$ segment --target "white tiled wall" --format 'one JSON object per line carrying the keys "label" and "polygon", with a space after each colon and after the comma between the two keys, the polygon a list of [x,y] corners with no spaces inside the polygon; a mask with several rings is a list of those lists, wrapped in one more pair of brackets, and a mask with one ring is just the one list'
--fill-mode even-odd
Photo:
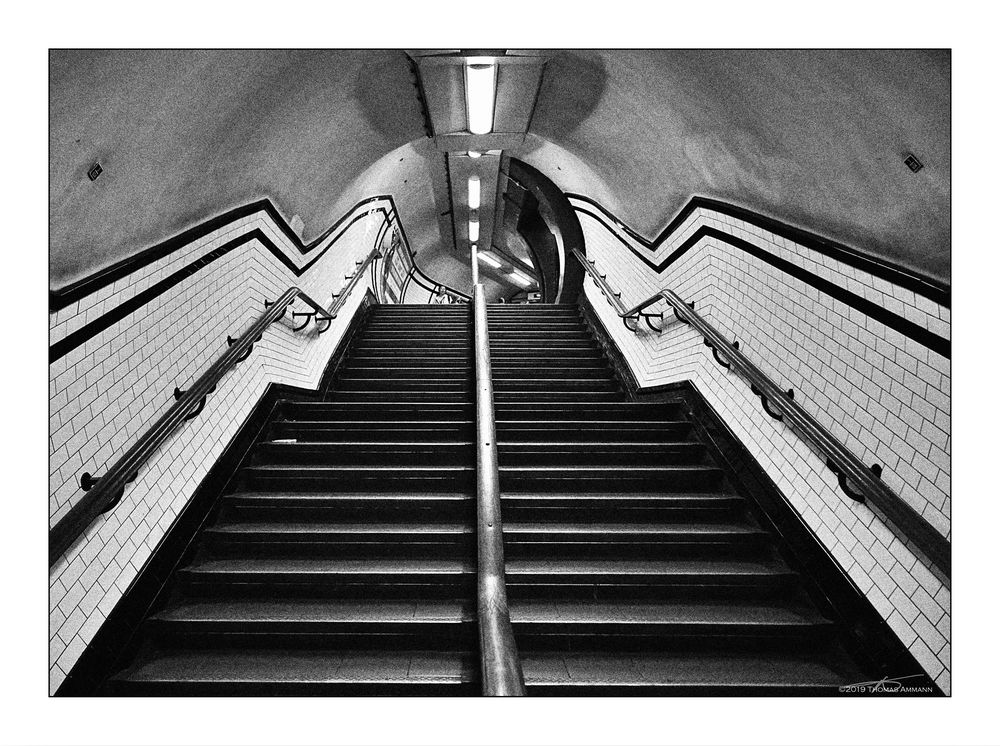
{"label": "white tiled wall", "polygon": [[[743,352],[782,388],[794,388],[796,400],[865,462],[884,465],[883,480],[950,539],[950,361],[728,243],[707,236],[659,275],[631,253],[603,223],[580,213],[588,254],[629,308],[665,286],[696,305],[696,310],[730,339],[738,338]],[[662,334],[628,332],[594,284],[588,281],[586,292],[605,326],[613,335],[641,387],[690,379],[711,403],[941,688],[950,693],[950,583],[943,582],[868,506],[846,499],[824,461],[782,424],[766,415],[746,383],[717,364],[699,334],[685,324],[669,323]],[[751,224],[700,207],[653,253],[639,245],[635,249],[658,264],[704,224],[727,232],[807,269],[946,338],[950,338],[950,310]]]}
{"label": "white tiled wall", "polygon": [[[345,278],[373,247],[384,214],[375,211],[351,225],[313,266],[298,278],[255,239],[232,250],[50,366],[50,525],[54,525],[84,493],[79,486],[80,473],[102,474],[173,403],[173,387],[187,388],[225,351],[227,334],[237,338],[264,310],[263,299],[275,299],[293,284],[324,305],[346,284]],[[200,416],[185,424],[143,468],[114,511],[97,519],[79,540],[50,570],[50,688],[54,692],[270,382],[315,388],[331,354],[370,284],[370,271],[357,286],[329,330],[318,336],[313,325],[294,333],[290,310],[307,310],[300,301],[293,304],[285,318],[270,326],[249,357],[221,381]],[[51,344],[220,245],[258,228],[299,268],[324,248],[320,245],[304,257],[264,211],[236,221],[50,316]],[[380,206],[369,202],[358,213]]]}

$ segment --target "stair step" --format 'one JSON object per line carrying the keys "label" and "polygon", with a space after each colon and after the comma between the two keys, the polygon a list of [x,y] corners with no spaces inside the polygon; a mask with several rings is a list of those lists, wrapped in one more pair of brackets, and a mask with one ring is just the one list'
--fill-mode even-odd
{"label": "stair step", "polygon": [[262,542],[384,542],[388,541],[414,543],[469,537],[476,533],[471,523],[326,523],[315,521],[303,523],[273,522],[222,522],[206,529],[206,534],[213,537],[230,540]]}
{"label": "stair step", "polygon": [[[431,420],[439,420],[473,414],[473,403],[435,402],[386,402],[376,407],[370,402],[366,401],[353,404],[346,402],[316,402],[302,403],[282,402],[278,414],[287,421],[327,421],[352,419],[356,416],[362,417],[366,421],[377,420],[404,419],[411,420],[415,418]],[[377,413],[378,417],[372,418]]]}
{"label": "stair step", "polygon": [[463,363],[458,365],[444,367],[440,366],[433,367],[427,366],[408,366],[390,367],[386,366],[349,364],[342,367],[340,371],[341,380],[407,379],[414,378],[440,381],[457,379],[462,380],[472,380],[474,376],[474,371],[470,363]]}
{"label": "stair step", "polygon": [[351,465],[329,466],[304,465],[288,466],[279,465],[251,466],[242,469],[239,476],[242,484],[259,488],[270,485],[329,491],[349,490],[354,491],[363,485],[381,489],[394,490],[418,487],[422,489],[440,487],[466,489],[475,485],[475,465],[401,465]]}
{"label": "stair step", "polygon": [[607,521],[611,519],[624,522],[635,520],[694,520],[706,517],[722,519],[732,515],[745,504],[739,495],[720,493],[671,494],[657,493],[643,494],[575,493],[530,493],[504,492],[501,496],[504,521],[514,521],[530,519],[551,521],[564,520],[568,517],[591,517],[595,520]]}
{"label": "stair step", "polygon": [[498,429],[498,444],[501,464],[524,466],[531,465],[592,466],[605,465],[638,465],[655,462],[662,465],[698,464],[706,460],[707,456],[703,444],[691,442],[664,442],[610,441],[596,442],[591,439],[548,443],[510,438],[507,429]]}
{"label": "stair step", "polygon": [[112,692],[154,695],[199,695],[222,694],[257,695],[371,695],[375,694],[438,695],[479,694],[478,657],[470,653],[442,651],[347,651],[319,650],[306,647],[275,650],[230,651],[172,650],[150,656],[114,678]]}
{"label": "stair step", "polygon": [[363,437],[366,441],[383,442],[418,439],[423,442],[428,443],[472,438],[476,429],[471,421],[422,421],[418,420],[380,421],[351,421],[309,422],[277,422],[272,427],[270,436],[273,440],[288,439],[311,442],[341,443],[355,441]]}
{"label": "stair step", "polygon": [[377,603],[340,599],[313,599],[305,598],[268,601],[253,601],[236,599],[220,601],[187,600],[173,605],[151,617],[156,620],[175,623],[200,623],[226,625],[242,624],[247,625],[299,624],[307,626],[335,623],[412,623],[417,624],[437,621],[455,623],[469,622],[476,618],[475,602],[457,600],[381,601]]}
{"label": "stair step", "polygon": [[181,579],[189,583],[266,584],[287,584],[316,586],[326,584],[353,584],[371,588],[377,585],[466,583],[474,580],[476,571],[475,560],[452,558],[413,558],[409,559],[355,558],[260,557],[256,558],[231,558],[198,560],[179,571]]}
{"label": "stair step", "polygon": [[472,521],[475,517],[476,501],[472,494],[435,492],[327,493],[277,492],[236,492],[223,496],[224,516],[234,521],[305,521],[328,522],[338,521],[403,522],[423,522]]}
{"label": "stair step", "polygon": [[330,396],[330,401],[334,403],[370,403],[376,405],[395,403],[454,403],[471,402],[472,391],[409,391],[405,390],[393,391],[373,391],[366,389],[337,389]]}
{"label": "stair step", "polygon": [[810,607],[724,603],[705,604],[649,602],[633,601],[629,602],[555,601],[523,599],[510,602],[511,621],[521,630],[525,625],[594,625],[651,627],[679,633],[708,631],[722,633],[749,631],[777,631],[783,628],[831,627],[833,623]]}
{"label": "stair step", "polygon": [[254,459],[257,464],[278,465],[357,465],[366,464],[387,466],[419,462],[428,466],[433,465],[462,464],[474,459],[473,442],[468,440],[426,442],[420,441],[362,441],[356,440],[335,443],[306,441],[302,442],[288,442],[272,441],[261,444],[254,450]]}
{"label": "stair step", "polygon": [[549,487],[590,491],[600,491],[618,488],[622,489],[635,485],[657,489],[671,488],[682,491],[714,491],[722,484],[722,471],[716,467],[708,465],[585,465],[537,466],[505,465],[500,463],[501,490],[533,490]]}
{"label": "stair step", "polygon": [[569,695],[637,695],[642,696],[687,695],[765,694],[772,695],[835,694],[839,686],[859,679],[857,671],[840,672],[813,655],[720,655],[709,653],[657,653],[638,656],[610,653],[556,653],[530,652],[521,657],[528,694]]}
{"label": "stair step", "polygon": [[507,581],[509,586],[548,584],[581,584],[737,586],[754,585],[773,586],[786,584],[796,579],[797,575],[782,563],[772,561],[726,560],[645,560],[530,558],[508,559],[506,566]]}
{"label": "stair step", "polygon": [[616,403],[625,401],[624,394],[614,391],[594,391],[582,390],[559,392],[561,391],[527,390],[523,386],[520,390],[494,389],[494,404],[509,403],[515,403],[576,402],[586,405],[588,403]]}

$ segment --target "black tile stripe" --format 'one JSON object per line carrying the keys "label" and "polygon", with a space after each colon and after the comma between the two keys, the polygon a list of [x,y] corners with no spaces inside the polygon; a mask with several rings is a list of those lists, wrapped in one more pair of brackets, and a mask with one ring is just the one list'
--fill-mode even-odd
{"label": "black tile stripe", "polygon": [[49,352],[49,364],[53,363],[90,339],[124,318],[229,252],[256,239],[296,276],[300,276],[317,262],[336,241],[346,231],[357,221],[374,213],[382,213],[385,222],[389,216],[385,208],[377,208],[373,211],[357,214],[345,225],[340,233],[325,249],[300,268],[260,229],[255,229],[203,255],[144,291],[124,302],[52,345]]}
{"label": "black tile stripe", "polygon": [[132,313],[227,253],[255,239],[265,244],[272,243],[259,229],[255,229],[198,258],[181,269],[126,301],[52,345],[49,350],[49,361],[50,365],[90,339]]}
{"label": "black tile stripe", "polygon": [[[660,271],[669,264],[655,265],[617,234],[623,232],[644,248],[655,252],[664,241],[668,240],[696,209],[702,207],[749,223],[855,268],[860,269],[900,287],[906,288],[946,308],[951,308],[951,290],[948,284],[883,259],[877,259],[844,245],[742,207],[700,196],[694,196],[653,240],[646,239],[595,200],[581,194],[567,193],[567,197],[590,205],[604,215],[597,215],[577,205],[575,209],[600,221],[625,245],[649,266]],[[618,230],[608,225],[609,219]]]}
{"label": "black tile stripe", "polygon": [[713,227],[702,226],[658,265],[626,243],[599,215],[578,206],[577,211],[598,220],[642,261],[659,274],[680,259],[702,239],[708,237],[724,242],[749,254],[853,308],[950,360],[951,348],[950,341],[842,287],[749,242]]}
{"label": "black tile stripe", "polygon": [[[397,213],[391,195],[377,195],[360,201],[309,244],[304,244],[291,228],[268,198],[238,207],[195,226],[152,247],[120,261],[87,277],[56,290],[50,290],[50,312],[55,312],[176,251],[234,221],[261,211],[266,212],[294,246],[303,254],[307,254],[322,243],[360,208],[367,204],[379,201],[389,201],[391,213]],[[294,267],[283,254],[281,256],[286,266]],[[380,208],[384,214],[386,209]]]}

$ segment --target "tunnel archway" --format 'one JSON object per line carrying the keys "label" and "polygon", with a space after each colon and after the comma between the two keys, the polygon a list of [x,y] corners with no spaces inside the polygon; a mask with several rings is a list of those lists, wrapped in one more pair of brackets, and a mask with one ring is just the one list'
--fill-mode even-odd
{"label": "tunnel archway", "polygon": [[573,256],[573,249],[584,250],[584,237],[579,221],[568,199],[555,183],[538,169],[516,158],[506,157],[502,166],[502,176],[505,180],[504,195],[504,230],[500,238],[506,245],[500,248],[513,254],[512,240],[518,238],[529,251],[531,262],[537,270],[542,303],[574,303],[581,290],[584,272]]}

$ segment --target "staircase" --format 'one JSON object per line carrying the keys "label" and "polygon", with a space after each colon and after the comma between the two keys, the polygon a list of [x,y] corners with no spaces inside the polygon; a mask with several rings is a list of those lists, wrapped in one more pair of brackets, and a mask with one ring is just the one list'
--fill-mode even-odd
{"label": "staircase", "polygon": [[818,612],[804,592],[799,577],[778,555],[779,537],[770,535],[753,520],[742,498],[696,438],[680,404],[628,402],[575,307],[495,305],[489,309],[508,594],[512,624],[522,660],[528,694],[573,695],[830,694],[838,685],[866,680],[838,643],[836,626]]}
{"label": "staircase", "polygon": [[185,561],[169,581],[169,599],[142,623],[140,644],[106,688],[110,694],[450,695],[479,694],[478,635],[476,625],[475,463],[473,450],[472,325],[469,306],[378,306],[354,342],[332,393],[322,402],[282,401],[264,439],[220,500]]}
{"label": "staircase", "polygon": [[[480,686],[476,593],[474,404],[471,308],[464,306],[376,306],[354,339],[331,391],[320,401],[282,400],[248,459],[226,487],[101,691],[117,695],[421,695],[479,694]],[[838,626],[817,611],[796,573],[781,558],[781,538],[760,527],[732,481],[699,442],[681,404],[631,402],[623,392],[575,306],[496,306],[489,313],[508,589],[511,616],[529,694],[819,694],[867,678],[844,651]]]}

